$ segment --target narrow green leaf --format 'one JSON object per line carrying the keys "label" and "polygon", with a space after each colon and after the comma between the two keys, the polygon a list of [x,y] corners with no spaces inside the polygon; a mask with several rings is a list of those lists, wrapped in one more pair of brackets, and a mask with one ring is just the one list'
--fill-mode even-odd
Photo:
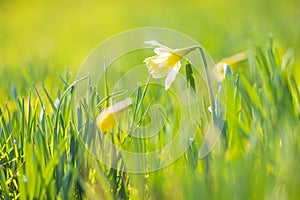
{"label": "narrow green leaf", "polygon": [[190,86],[196,93],[195,82],[193,74],[192,65],[187,61],[185,65],[186,69],[186,71],[187,85]]}

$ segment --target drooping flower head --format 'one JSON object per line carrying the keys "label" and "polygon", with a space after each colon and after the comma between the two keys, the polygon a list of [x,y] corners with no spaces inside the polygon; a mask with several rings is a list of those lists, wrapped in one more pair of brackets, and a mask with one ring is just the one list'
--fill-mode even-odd
{"label": "drooping flower head", "polygon": [[115,104],[111,106],[106,108],[97,116],[96,121],[96,125],[99,130],[103,132],[106,131],[108,131],[112,129],[116,123],[114,116],[114,114],[116,114],[123,110],[132,104],[132,102],[131,98],[126,98],[126,99]]}
{"label": "drooping flower head", "polygon": [[233,72],[236,70],[237,64],[248,59],[248,52],[246,51],[244,51],[229,57],[224,58],[217,63],[214,68],[214,73],[213,73],[217,81],[221,82],[223,81],[225,77],[226,71],[229,67],[230,73],[233,71]]}
{"label": "drooping flower head", "polygon": [[154,51],[156,55],[153,56],[145,59],[144,62],[145,62],[149,72],[152,76],[154,78],[162,78],[166,76],[165,85],[165,90],[168,90],[175,79],[177,74],[181,68],[181,64],[180,60],[189,53],[199,48],[199,46],[194,46],[186,48],[174,49],[172,49],[159,43],[156,41],[146,41],[145,43],[156,47]]}

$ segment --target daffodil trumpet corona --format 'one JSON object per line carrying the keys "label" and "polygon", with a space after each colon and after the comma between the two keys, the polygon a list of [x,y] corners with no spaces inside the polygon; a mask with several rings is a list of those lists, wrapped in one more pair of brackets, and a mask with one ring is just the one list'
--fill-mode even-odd
{"label": "daffodil trumpet corona", "polygon": [[166,77],[165,82],[165,90],[168,90],[175,79],[177,74],[181,68],[181,64],[180,60],[185,56],[191,52],[195,50],[201,48],[198,46],[193,46],[185,48],[173,49],[161,44],[156,41],[146,41],[145,43],[156,47],[154,50],[155,55],[147,58],[143,61],[145,62],[149,72],[152,76],[152,77],[157,79],[160,78]]}
{"label": "daffodil trumpet corona", "polygon": [[132,102],[131,98],[126,98],[126,99],[119,102],[106,108],[97,116],[96,121],[96,125],[99,131],[105,132],[108,131],[112,129],[116,123],[116,121],[114,115],[120,112],[128,107],[132,104]]}

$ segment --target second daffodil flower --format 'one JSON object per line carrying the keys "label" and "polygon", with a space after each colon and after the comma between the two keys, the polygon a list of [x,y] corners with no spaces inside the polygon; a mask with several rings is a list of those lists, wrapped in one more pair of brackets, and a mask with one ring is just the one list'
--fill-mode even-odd
{"label": "second daffodil flower", "polygon": [[224,58],[217,63],[213,69],[213,72],[217,81],[220,82],[221,82],[224,80],[226,72],[228,72],[228,68],[229,69],[231,74],[231,71],[235,71],[238,63],[239,63],[248,59],[248,52],[246,51],[244,51],[229,57]]}
{"label": "second daffodil flower", "polygon": [[170,87],[181,67],[181,63],[180,60],[189,53],[201,47],[197,46],[195,46],[184,48],[176,49],[172,49],[159,43],[156,41],[146,41],[145,43],[156,47],[154,51],[156,55],[153,56],[145,59],[144,62],[145,62],[149,72],[152,76],[154,78],[161,78],[166,77],[165,82],[165,90],[168,90]]}
{"label": "second daffodil flower", "polygon": [[128,107],[132,104],[132,102],[131,98],[126,98],[126,99],[115,104],[111,106],[106,108],[97,116],[96,121],[96,125],[98,129],[99,130],[103,132],[108,131],[112,129],[116,123],[114,115],[118,113]]}

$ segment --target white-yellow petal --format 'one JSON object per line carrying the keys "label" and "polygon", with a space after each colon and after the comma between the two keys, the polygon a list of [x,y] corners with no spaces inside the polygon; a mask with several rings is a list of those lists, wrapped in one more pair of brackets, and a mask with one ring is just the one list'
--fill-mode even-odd
{"label": "white-yellow petal", "polygon": [[165,83],[165,90],[168,90],[173,82],[174,82],[175,79],[177,74],[178,73],[180,68],[181,68],[181,64],[179,60],[176,64],[176,66],[173,66],[175,67],[171,69],[166,78]]}
{"label": "white-yellow petal", "polygon": [[175,79],[177,74],[180,69],[181,65],[180,60],[189,53],[199,48],[199,46],[194,46],[186,48],[176,49],[172,49],[161,44],[156,41],[146,41],[145,43],[153,46],[157,46],[158,47],[153,50],[155,51],[156,55],[145,59],[144,62],[145,62],[149,72],[152,76],[154,78],[161,78],[167,76],[165,82],[165,90],[169,89],[172,83]]}
{"label": "white-yellow petal", "polygon": [[151,74],[153,78],[162,78],[166,76],[167,76],[167,74],[173,69],[171,68],[162,66],[161,64],[156,64],[158,65],[154,66],[153,65],[148,67],[148,70],[150,74]]}
{"label": "white-yellow petal", "polygon": [[171,53],[167,52],[164,53],[150,57],[150,59],[145,59],[146,65],[147,63],[148,62],[158,63],[156,64],[164,62],[171,56]]}
{"label": "white-yellow petal", "polygon": [[120,111],[126,108],[132,104],[132,100],[131,98],[127,98],[107,108],[107,110],[108,110],[113,113],[119,112]]}
{"label": "white-yellow petal", "polygon": [[170,49],[167,49],[162,47],[158,47],[154,49],[154,52],[157,54],[161,54],[166,52],[170,52]]}
{"label": "white-yellow petal", "polygon": [[115,104],[105,109],[97,116],[96,121],[96,125],[99,130],[103,132],[108,131],[112,129],[116,123],[114,116],[115,113],[117,113],[126,108],[130,105],[132,104],[132,102],[131,98],[126,98],[126,99]]}

